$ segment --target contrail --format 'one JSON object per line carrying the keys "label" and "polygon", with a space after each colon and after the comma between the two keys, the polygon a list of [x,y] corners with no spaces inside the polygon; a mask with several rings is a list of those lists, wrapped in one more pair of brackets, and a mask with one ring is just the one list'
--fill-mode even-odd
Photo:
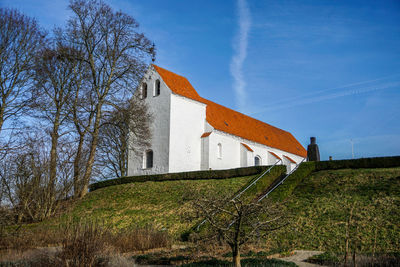
{"label": "contrail", "polygon": [[381,90],[398,86],[400,86],[400,82],[396,81],[379,85],[352,89],[340,92],[323,95],[313,97],[299,100],[294,102],[289,102],[278,105],[269,106],[252,113],[251,115],[260,113],[271,110],[278,110],[306,104],[314,103],[341,97],[360,94],[375,91]]}
{"label": "contrail", "polygon": [[246,83],[244,79],[242,69],[244,60],[245,60],[247,55],[248,35],[250,29],[251,23],[251,16],[250,11],[247,5],[246,0],[237,0],[238,7],[239,23],[239,30],[233,41],[234,54],[231,61],[230,67],[230,71],[232,76],[234,80],[233,86],[235,91],[236,97],[236,101],[240,109],[244,108],[246,102],[246,98],[245,87]]}
{"label": "contrail", "polygon": [[358,85],[366,85],[379,81],[386,80],[390,78],[396,77],[400,75],[399,73],[395,73],[397,74],[394,74],[382,77],[364,81],[356,82],[336,87],[327,89],[324,89],[316,91],[312,91],[309,93],[304,94],[296,96],[286,98],[268,104],[271,106],[274,106],[287,103],[310,96],[315,96],[319,94],[324,93],[331,91],[335,91],[339,89],[343,89],[351,87],[354,87]]}

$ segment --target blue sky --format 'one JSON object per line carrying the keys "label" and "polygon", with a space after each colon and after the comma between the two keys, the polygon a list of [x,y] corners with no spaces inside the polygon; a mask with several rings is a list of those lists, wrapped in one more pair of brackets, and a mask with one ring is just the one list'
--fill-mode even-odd
{"label": "blue sky", "polygon": [[[310,136],[316,136],[322,159],[327,159],[331,155],[335,159],[352,158],[351,139],[354,144],[354,157],[364,157],[400,155],[400,1],[272,1],[250,0],[215,1],[207,0],[190,1],[178,0],[106,0],[113,8],[124,11],[137,19],[143,32],[156,43],[158,52],[156,64],[187,77],[201,96],[254,117],[290,132],[307,148]],[[28,15],[35,17],[44,28],[51,30],[53,26],[63,26],[69,15],[67,0],[0,0],[0,6],[17,8]]]}

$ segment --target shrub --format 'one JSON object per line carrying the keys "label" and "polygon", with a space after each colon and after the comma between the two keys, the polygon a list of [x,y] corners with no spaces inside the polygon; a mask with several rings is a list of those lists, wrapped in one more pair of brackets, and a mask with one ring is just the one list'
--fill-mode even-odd
{"label": "shrub", "polygon": [[350,168],[352,169],[363,168],[381,168],[400,167],[400,156],[395,156],[393,157],[381,157],[365,158],[346,160],[322,161],[318,162],[314,162],[316,167],[316,171],[325,170],[330,170]]}
{"label": "shrub", "polygon": [[105,250],[106,244],[106,240],[109,235],[109,231],[101,226],[96,222],[81,222],[77,223],[68,223],[65,229],[62,244],[63,249],[59,256],[66,266],[93,266],[97,258]]}
{"label": "shrub", "polygon": [[11,249],[20,251],[32,248],[41,247],[51,245],[56,245],[59,240],[59,232],[55,229],[49,229],[45,227],[39,227],[35,229],[28,229],[22,226],[10,226],[6,227],[4,226],[0,226],[0,250]]}
{"label": "shrub", "polygon": [[124,229],[117,233],[118,234],[113,235],[111,243],[116,248],[121,252],[138,251],[143,251],[155,248],[166,247],[170,245],[170,240],[168,234],[164,231],[158,231],[149,227],[144,228],[139,228],[131,230]]}
{"label": "shrub", "polygon": [[157,181],[185,180],[191,180],[214,179],[223,179],[244,176],[248,176],[258,174],[270,167],[271,166],[254,166],[252,167],[238,168],[223,170],[216,170],[198,171],[175,173],[171,173],[151,175],[130,176],[107,180],[94,183],[89,186],[90,191],[92,191],[109,186],[136,182]]}

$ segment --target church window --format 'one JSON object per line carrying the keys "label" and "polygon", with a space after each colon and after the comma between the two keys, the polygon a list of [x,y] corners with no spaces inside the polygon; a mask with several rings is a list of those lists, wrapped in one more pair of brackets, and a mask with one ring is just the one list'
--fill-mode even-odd
{"label": "church window", "polygon": [[153,151],[151,150],[147,150],[145,153],[144,157],[143,158],[143,167],[147,169],[152,168],[153,166]]}
{"label": "church window", "polygon": [[159,96],[160,94],[160,80],[157,79],[155,82],[155,85],[154,96]]}
{"label": "church window", "polygon": [[222,158],[222,145],[220,142],[217,146],[217,156],[218,158]]}
{"label": "church window", "polygon": [[147,97],[147,83],[143,83],[142,88],[142,99],[148,98]]}
{"label": "church window", "polygon": [[256,166],[260,166],[261,164],[261,157],[257,155],[254,159],[254,165]]}

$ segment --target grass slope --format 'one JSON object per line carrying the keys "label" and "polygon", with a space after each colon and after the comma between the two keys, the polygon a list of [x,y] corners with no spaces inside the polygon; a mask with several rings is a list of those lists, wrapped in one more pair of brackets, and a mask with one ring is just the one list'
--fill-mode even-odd
{"label": "grass slope", "polygon": [[[287,205],[293,216],[292,222],[288,227],[277,232],[270,236],[269,243],[271,247],[289,250],[294,249],[312,249],[328,251],[344,251],[346,236],[346,230],[349,234],[349,245],[362,252],[400,252],[400,168],[388,168],[386,169],[351,169],[320,171],[312,174],[299,182],[290,195],[286,197]],[[286,190],[286,188],[277,189],[276,195],[279,195],[279,190]]]}
{"label": "grass slope", "polygon": [[121,228],[151,225],[158,229],[165,229],[171,234],[176,236],[191,226],[190,222],[184,220],[184,215],[190,208],[189,200],[193,192],[204,194],[231,195],[247,184],[247,183],[256,176],[251,176],[213,180],[185,180],[154,182],[141,182],[112,186],[96,190],[88,194],[85,198],[78,202],[72,210],[61,217],[62,222],[68,218],[83,218],[99,220],[112,227]]}

